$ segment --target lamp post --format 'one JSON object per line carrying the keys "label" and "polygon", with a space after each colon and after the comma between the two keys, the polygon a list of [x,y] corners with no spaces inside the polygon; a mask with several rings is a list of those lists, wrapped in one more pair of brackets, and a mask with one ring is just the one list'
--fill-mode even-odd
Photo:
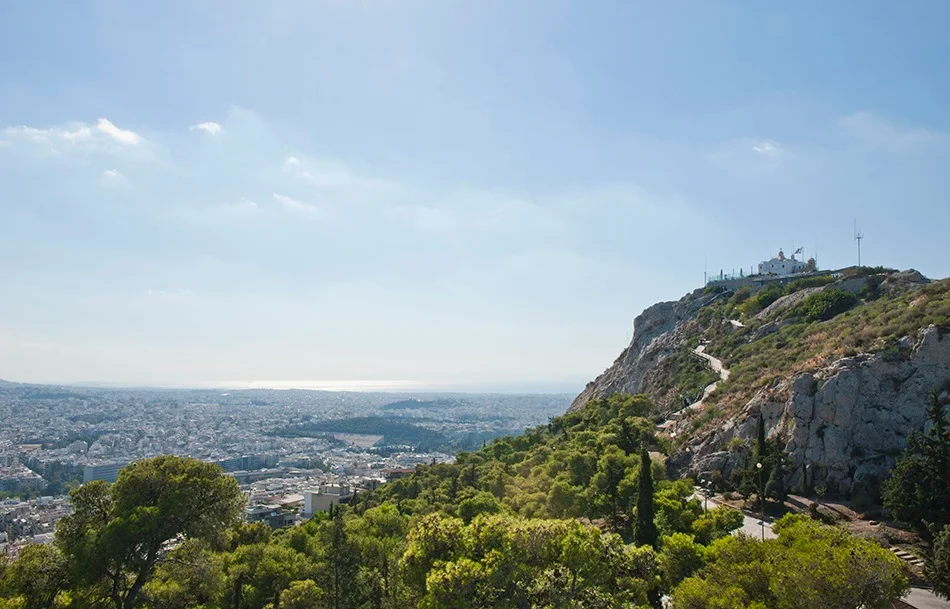
{"label": "lamp post", "polygon": [[764,493],[762,481],[763,466],[761,462],[757,462],[756,465],[759,475],[759,492],[760,514],[761,518],[760,522],[762,541],[764,541],[764,526],[765,528],[764,513],[765,504],[764,497]]}

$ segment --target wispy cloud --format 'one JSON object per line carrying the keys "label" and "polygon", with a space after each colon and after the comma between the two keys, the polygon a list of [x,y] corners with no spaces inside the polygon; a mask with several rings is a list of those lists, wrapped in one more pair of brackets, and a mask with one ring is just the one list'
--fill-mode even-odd
{"label": "wispy cloud", "polygon": [[708,156],[709,161],[722,168],[741,176],[752,177],[761,177],[776,174],[782,166],[790,160],[791,155],[787,147],[775,140],[766,138],[743,137],[726,142]]}
{"label": "wispy cloud", "polygon": [[100,180],[104,185],[111,186],[116,186],[125,183],[126,180],[124,175],[119,170],[113,169],[109,169],[102,172]]}
{"label": "wispy cloud", "polygon": [[0,130],[0,145],[22,147],[29,146],[48,155],[61,156],[76,153],[83,154],[97,152],[123,153],[134,148],[139,156],[149,154],[148,147],[142,145],[147,142],[142,136],[132,131],[119,128],[107,118],[101,118],[94,125],[82,122],[71,122],[61,126],[39,127],[23,125],[6,127]]}
{"label": "wispy cloud", "polygon": [[26,126],[14,126],[3,129],[2,134],[8,137],[28,140],[38,143],[47,143],[52,141],[73,142],[79,142],[91,140],[93,133],[88,125],[80,123],[72,128],[66,127],[37,128]]}
{"label": "wispy cloud", "polygon": [[209,121],[210,122],[205,122],[199,123],[190,127],[190,130],[195,131],[202,131],[212,135],[216,135],[222,132],[223,130],[222,126],[218,123]]}
{"label": "wispy cloud", "polygon": [[179,300],[191,297],[195,295],[194,290],[187,288],[161,289],[151,289],[151,288],[146,291],[146,295],[150,297],[166,300]]}
{"label": "wispy cloud", "polygon": [[780,156],[783,152],[778,144],[770,140],[762,140],[752,144],[752,150],[757,153],[768,157],[773,158]]}
{"label": "wispy cloud", "polygon": [[124,130],[119,128],[106,118],[100,118],[97,122],[96,126],[98,130],[107,135],[117,142],[128,145],[136,145],[140,143],[143,138],[135,132],[128,130]]}
{"label": "wispy cloud", "polygon": [[318,212],[319,208],[316,206],[282,194],[277,193],[273,193],[273,198],[278,204],[287,209],[299,212],[312,214]]}
{"label": "wispy cloud", "polygon": [[852,137],[876,148],[889,150],[897,152],[911,150],[941,140],[944,136],[938,132],[924,129],[912,128],[899,126],[872,112],[862,111],[838,119],[838,126]]}

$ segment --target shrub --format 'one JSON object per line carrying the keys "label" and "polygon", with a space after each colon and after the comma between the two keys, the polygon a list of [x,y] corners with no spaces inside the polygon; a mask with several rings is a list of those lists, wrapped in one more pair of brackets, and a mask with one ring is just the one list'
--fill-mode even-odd
{"label": "shrub", "polygon": [[950,599],[950,525],[944,527],[934,540],[931,554],[925,565],[925,572],[933,587],[936,595]]}
{"label": "shrub", "polygon": [[830,275],[820,275],[822,276],[806,277],[791,282],[786,286],[785,293],[790,294],[808,288],[819,287],[823,287],[835,281],[834,277]]}
{"label": "shrub", "polygon": [[858,298],[849,292],[837,289],[831,289],[815,293],[804,299],[802,303],[795,307],[792,314],[807,322],[826,321],[848,310],[858,302]]}
{"label": "shrub", "polygon": [[749,315],[753,315],[761,311],[773,303],[780,297],[784,295],[784,288],[780,285],[776,284],[772,284],[756,293],[745,300],[741,305],[737,307],[742,314]]}

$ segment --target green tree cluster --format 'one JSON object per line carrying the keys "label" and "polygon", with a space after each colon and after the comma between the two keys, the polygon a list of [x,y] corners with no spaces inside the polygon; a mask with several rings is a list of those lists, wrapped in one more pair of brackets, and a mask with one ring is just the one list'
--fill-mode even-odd
{"label": "green tree cluster", "polygon": [[689,480],[667,481],[662,465],[649,452],[661,447],[653,436],[650,401],[640,396],[612,396],[516,437],[495,441],[475,453],[461,454],[455,463],[420,466],[414,474],[371,493],[361,494],[353,505],[314,517],[303,526],[272,532],[267,526],[236,523],[242,502],[236,483],[214,466],[169,456],[142,461],[123,470],[115,484],[91,483],[72,491],[74,513],[60,523],[55,545],[30,547],[14,562],[0,565],[0,608],[233,609],[393,609],[399,607],[458,608],[657,607],[662,594],[678,589],[709,567],[707,544],[717,544],[742,522],[741,513],[721,508],[704,513]]}
{"label": "green tree cluster", "polygon": [[936,391],[932,391],[927,409],[929,428],[926,433],[915,433],[910,436],[903,455],[897,462],[883,488],[884,505],[895,518],[912,526],[925,537],[930,538],[950,523],[950,429],[948,429],[945,410],[939,399]]}
{"label": "green tree cluster", "polygon": [[[845,529],[822,525],[803,516],[787,515],[774,526],[779,538],[762,542],[746,536],[721,538],[704,550],[705,565],[683,580],[672,592],[673,609],[886,609],[906,592],[907,584],[899,558],[869,540],[853,537]],[[689,548],[681,541],[679,566],[689,567],[694,558]]]}
{"label": "green tree cluster", "polygon": [[663,488],[666,482],[662,464],[642,459],[641,450],[661,447],[655,436],[653,405],[647,397],[618,394],[588,403],[583,409],[555,418],[548,424],[527,431],[521,436],[496,439],[479,451],[458,454],[455,463],[420,466],[414,475],[385,486],[361,499],[360,506],[368,507],[390,501],[395,502],[402,513],[419,515],[439,511],[470,521],[477,513],[508,513],[530,518],[578,518],[604,519],[628,540],[633,536],[641,473],[645,463],[649,463],[650,479],[659,481],[658,488]]}
{"label": "green tree cluster", "polygon": [[765,509],[767,501],[771,499],[782,503],[787,497],[788,492],[785,485],[786,471],[786,456],[784,448],[785,441],[781,434],[770,440],[766,436],[764,419],[761,413],[756,418],[756,442],[751,447],[739,439],[730,449],[741,453],[741,466],[734,470],[729,480],[725,481],[727,486],[739,491],[742,496],[747,499],[754,494],[758,509]]}

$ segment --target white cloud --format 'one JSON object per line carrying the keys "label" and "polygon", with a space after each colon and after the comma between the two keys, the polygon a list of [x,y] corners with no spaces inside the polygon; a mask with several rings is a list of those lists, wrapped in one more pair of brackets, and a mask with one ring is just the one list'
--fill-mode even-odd
{"label": "white cloud", "polygon": [[125,182],[125,176],[119,171],[115,169],[109,169],[102,172],[100,180],[103,184],[113,186],[121,184]]}
{"label": "white cloud", "polygon": [[119,128],[106,118],[101,118],[97,121],[97,125],[98,130],[107,135],[116,141],[122,144],[135,145],[139,143],[143,138],[134,132],[128,130],[124,130]]}
{"label": "white cloud", "polygon": [[350,167],[336,159],[328,158],[312,158],[297,156],[288,156],[283,163],[283,171],[297,179],[311,186],[323,189],[339,189],[360,190],[366,192],[377,192],[394,186],[388,182],[355,174]]}
{"label": "white cloud", "polygon": [[729,141],[720,146],[717,150],[707,157],[712,163],[732,172],[749,177],[776,174],[784,164],[791,160],[792,156],[788,149],[780,143],[772,139],[744,137]]}
{"label": "white cloud", "polygon": [[752,145],[752,150],[757,153],[765,156],[774,158],[782,154],[781,148],[774,142],[770,140],[762,140]]}
{"label": "white cloud", "polygon": [[872,146],[897,151],[904,151],[940,140],[942,134],[924,129],[902,128],[871,112],[861,111],[844,117],[838,120],[838,125],[842,128],[852,137],[862,141]]}
{"label": "white cloud", "polygon": [[62,141],[76,143],[92,139],[93,133],[88,125],[78,123],[71,129],[67,127],[53,127],[45,129],[26,126],[18,126],[5,128],[2,132],[5,136],[29,140],[38,143],[49,143],[55,141]]}
{"label": "white cloud", "polygon": [[168,290],[158,289],[148,289],[146,293],[150,297],[163,299],[166,300],[178,300],[190,297],[196,295],[193,290],[186,288],[176,288]]}
{"label": "white cloud", "polygon": [[190,130],[194,131],[195,130],[203,131],[212,135],[217,135],[223,131],[221,125],[215,122],[207,121],[209,122],[204,122],[191,126]]}
{"label": "white cloud", "polygon": [[276,202],[287,209],[300,212],[311,213],[316,213],[320,209],[313,205],[288,196],[277,193],[273,193],[273,197]]}

